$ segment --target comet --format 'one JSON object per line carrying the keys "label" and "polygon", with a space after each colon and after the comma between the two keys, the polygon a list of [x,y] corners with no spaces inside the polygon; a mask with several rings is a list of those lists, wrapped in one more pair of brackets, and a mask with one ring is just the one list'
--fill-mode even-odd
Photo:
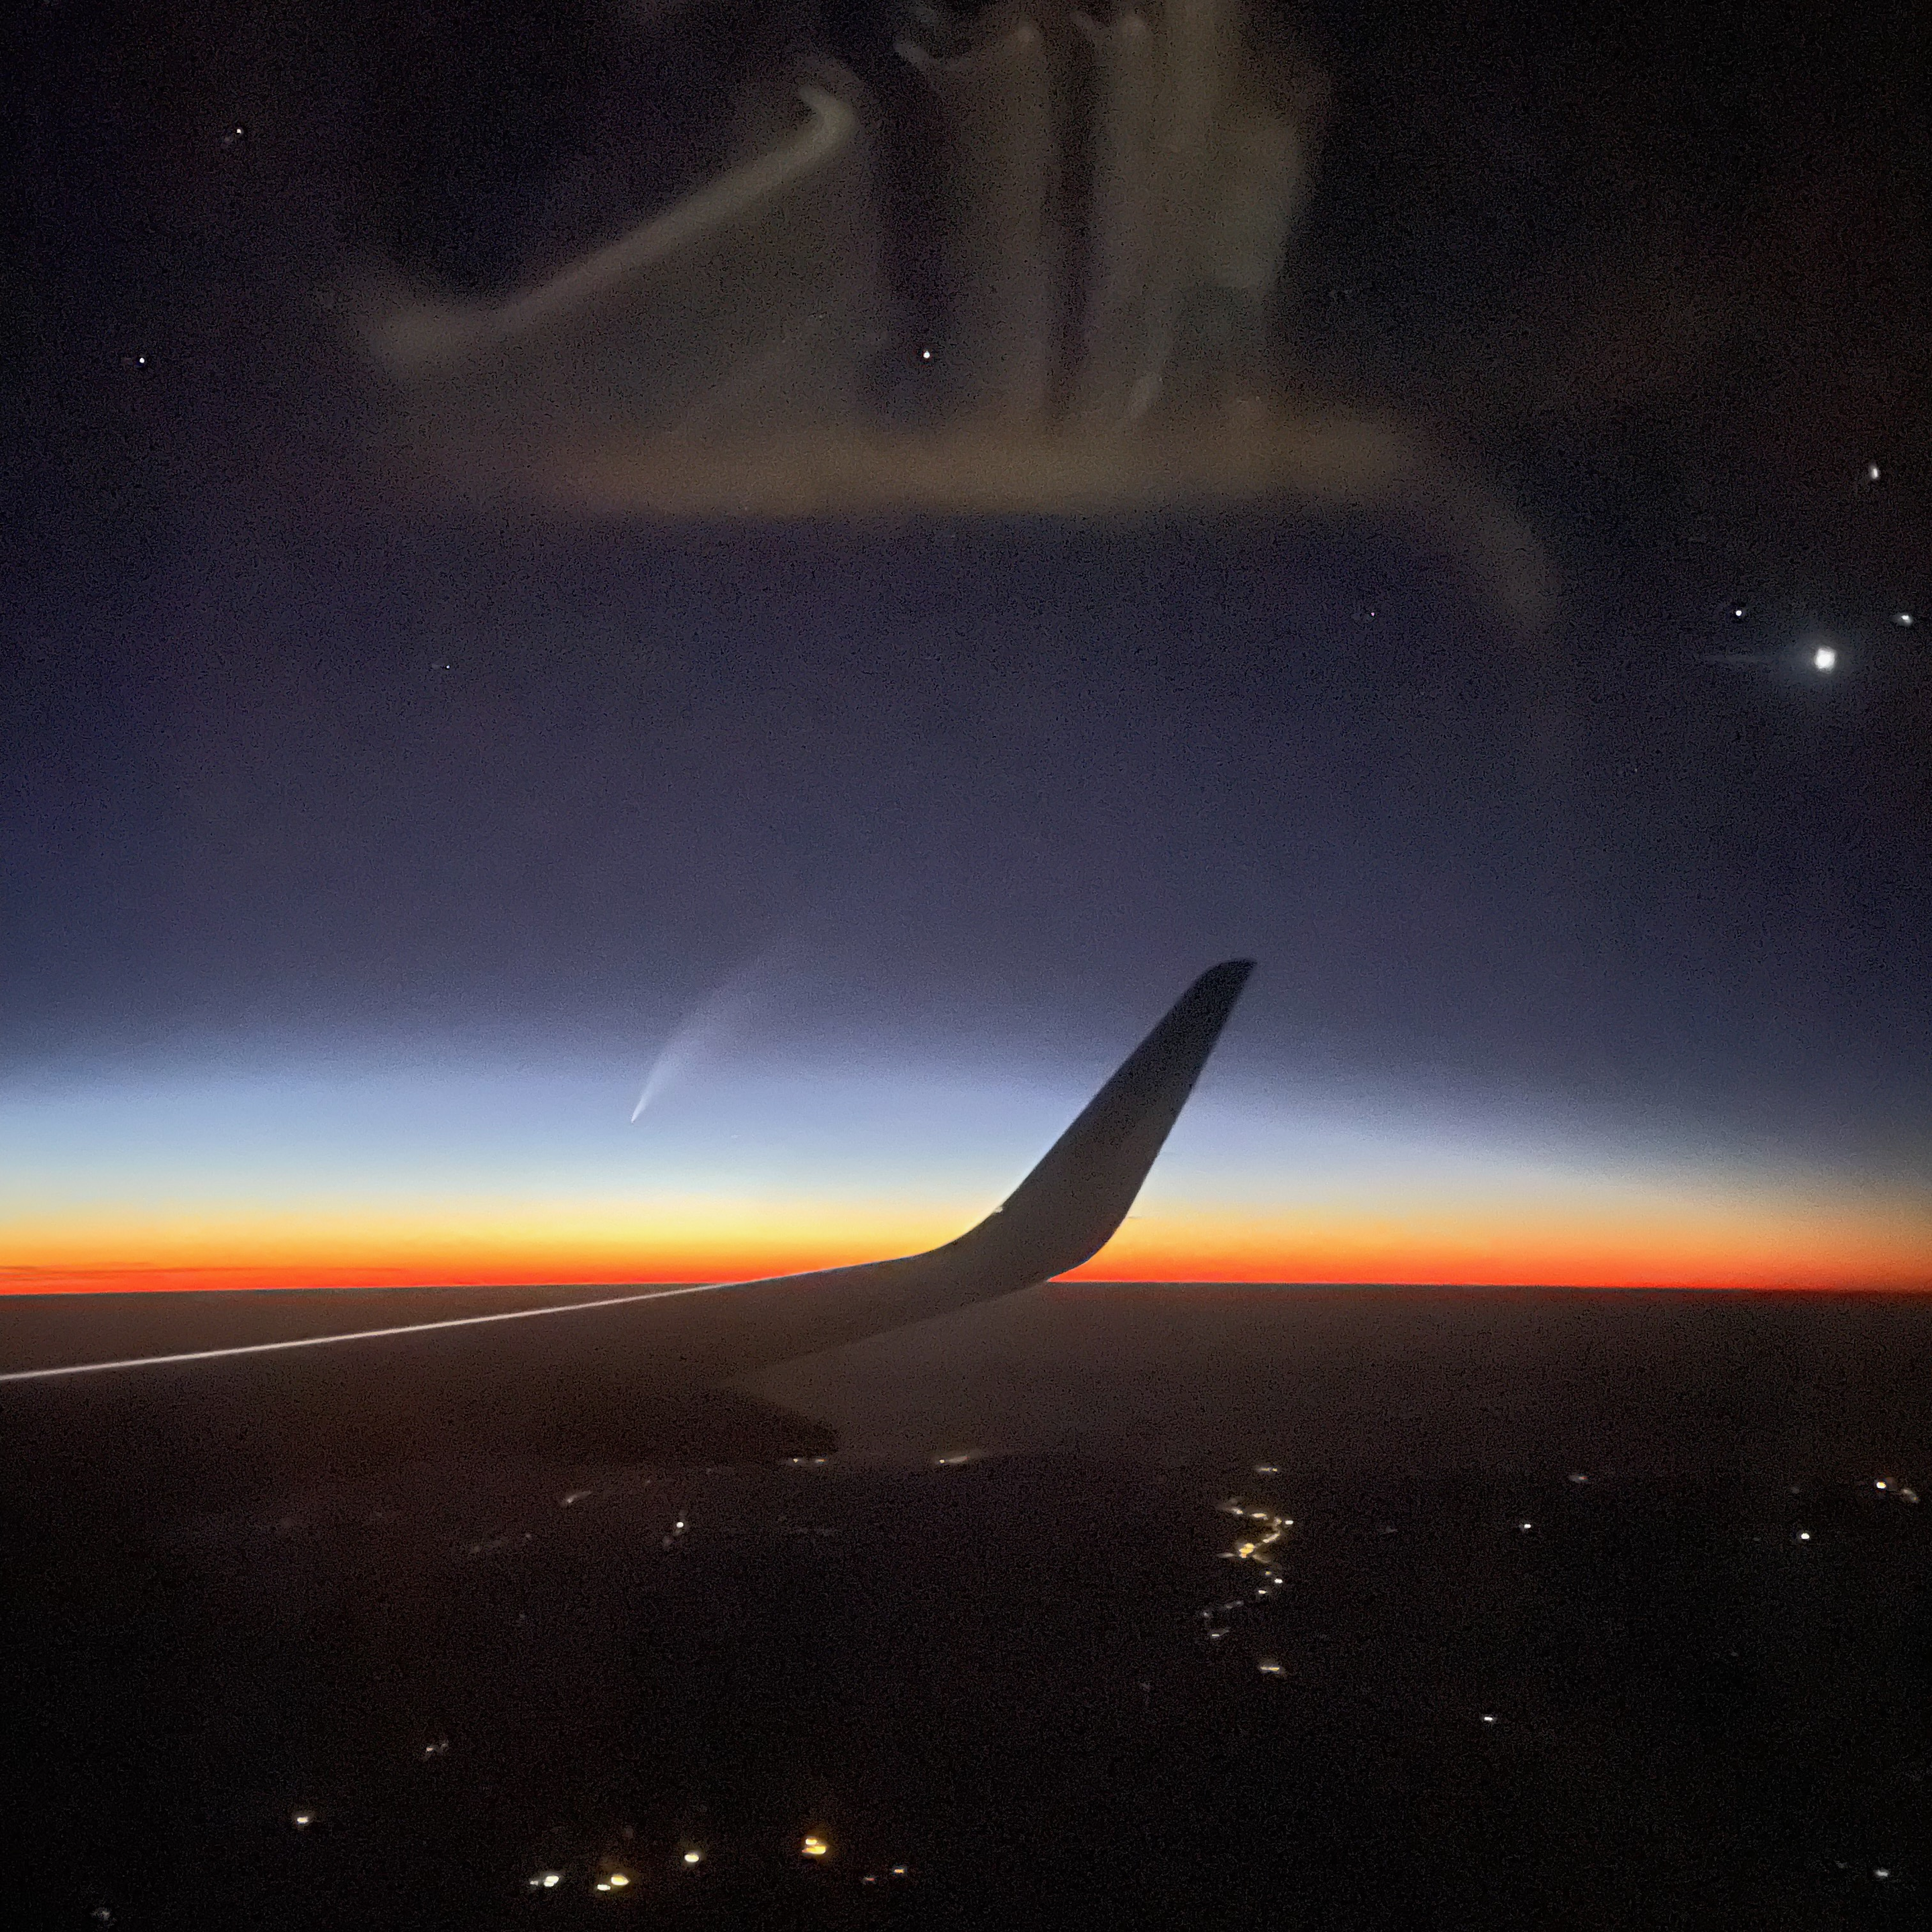
{"label": "comet", "polygon": [[769,946],[748,957],[692,1008],[664,1043],[650,1069],[628,1121],[635,1125],[651,1105],[698,1066],[746,1031],[753,1007],[752,988],[756,979],[772,957],[774,949]]}

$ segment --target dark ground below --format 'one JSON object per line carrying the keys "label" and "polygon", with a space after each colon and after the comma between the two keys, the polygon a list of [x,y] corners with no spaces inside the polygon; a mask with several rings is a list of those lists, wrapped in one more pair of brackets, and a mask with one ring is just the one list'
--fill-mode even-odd
{"label": "dark ground below", "polygon": [[[350,1491],[311,1492],[291,1470],[262,1507],[130,1528],[80,1521],[13,1536],[17,1924],[78,1927],[668,1925],[1847,1926],[1922,1924],[1932,1684],[1928,1382],[1932,1300],[1085,1288],[1054,1289],[794,1366],[760,1387],[838,1424],[844,1447],[824,1462],[760,1462],[722,1439],[681,1466],[418,1468]],[[1223,1556],[1253,1528],[1218,1508],[1233,1496],[1293,1521],[1263,1566]]]}

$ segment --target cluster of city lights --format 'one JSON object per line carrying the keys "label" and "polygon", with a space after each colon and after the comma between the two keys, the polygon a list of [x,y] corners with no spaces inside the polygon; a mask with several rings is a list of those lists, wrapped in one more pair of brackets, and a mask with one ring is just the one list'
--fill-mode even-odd
{"label": "cluster of city lights", "polygon": [[[634,1882],[630,1873],[622,1869],[605,1868],[592,1881],[592,1890],[598,1894],[627,1891]],[[553,1868],[538,1870],[530,1876],[526,1882],[530,1889],[548,1891],[557,1889],[564,1882],[566,1874],[562,1870]],[[687,1864],[697,1862],[700,1854],[691,1851],[684,1856]]]}
{"label": "cluster of city lights", "polygon": [[[636,1882],[631,1870],[602,1865],[588,1875],[590,1890],[601,1895],[627,1892]],[[805,1832],[796,1843],[796,1856],[814,1864],[830,1861],[834,1852],[830,1837],[821,1830]],[[563,1868],[547,1868],[532,1872],[525,1881],[528,1890],[554,1892],[565,1886],[571,1874]],[[704,1864],[708,1854],[704,1847],[688,1844],[676,1852],[676,1865],[688,1872]],[[905,1879],[911,1874],[909,1865],[897,1863],[883,1870],[864,1873],[860,1882],[873,1885],[883,1879]],[[311,1821],[313,1813],[296,1814],[298,1825]]]}
{"label": "cluster of city lights", "polygon": [[[1217,1558],[1234,1567],[1240,1582],[1235,1593],[1199,1611],[1210,1642],[1234,1635],[1236,1611],[1255,1609],[1285,1588],[1282,1549],[1297,1519],[1239,1495],[1230,1495],[1215,1504],[1217,1514],[1231,1519],[1232,1536]],[[654,1883],[647,1866],[634,1859],[629,1870],[611,1862],[608,1853],[601,1859],[530,1872],[524,1882],[529,1891],[571,1896],[628,1894],[638,1904]],[[847,1846],[842,1863],[826,1827],[799,1830],[782,1848],[794,1869],[826,1867],[849,1882],[873,1886],[910,1876],[910,1868],[902,1864],[860,1871]],[[1920,1493],[1896,1472],[1861,1479],[1858,1486],[1892,1504],[1918,1505]],[[693,1874],[711,1862],[716,1849],[687,1839],[667,1848],[668,1873]],[[1490,1530],[1515,1538],[1561,1526],[1561,1521],[1499,1515]],[[1252,1659],[1254,1670],[1263,1677],[1286,1681],[1291,1673],[1282,1655],[1258,1652]],[[452,1750],[448,1736],[438,1733],[410,1748],[424,1760],[442,1757]],[[1473,1717],[1480,1731],[1503,1728],[1516,1720],[1506,1713],[1478,1708],[1463,1718]],[[1787,1530],[1792,1543],[1829,1550],[1833,1538],[1794,1525]],[[285,1814],[296,1832],[307,1832],[323,1818],[313,1805]],[[1251,1466],[1257,1478],[1280,1478],[1280,1466],[1265,1460]],[[1586,1472],[1571,1470],[1564,1480],[1580,1488],[1593,1480]],[[1892,1878],[1894,1867],[1865,1865],[1874,1880]],[[933,1460],[943,1463],[967,1460],[975,1452],[951,1451]],[[682,1513],[675,1517],[674,1537],[686,1532],[689,1520]],[[579,1490],[562,1496],[564,1506],[572,1505],[590,1492]],[[1814,1552],[1803,1559],[1808,1564],[1825,1559]],[[1805,1493],[1802,1485],[1792,1485],[1793,1497]]]}
{"label": "cluster of city lights", "polygon": [[[1226,1619],[1236,1611],[1271,1597],[1282,1588],[1283,1579],[1275,1553],[1287,1529],[1294,1526],[1294,1519],[1232,1496],[1217,1504],[1220,1513],[1234,1516],[1250,1528],[1238,1537],[1232,1547],[1221,1552],[1222,1560],[1254,1565],[1262,1572],[1262,1581],[1241,1595],[1204,1608],[1200,1612],[1209,1641],[1217,1642],[1226,1637],[1231,1628]],[[1264,1675],[1282,1676],[1284,1670],[1277,1658],[1258,1659],[1258,1667]],[[1256,1464],[1256,1474],[1278,1474],[1274,1464]]]}

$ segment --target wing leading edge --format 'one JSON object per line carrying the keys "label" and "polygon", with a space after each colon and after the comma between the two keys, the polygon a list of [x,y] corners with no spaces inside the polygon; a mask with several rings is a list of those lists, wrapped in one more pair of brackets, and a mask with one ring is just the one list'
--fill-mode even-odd
{"label": "wing leading edge", "polygon": [[1099,1252],[1124,1220],[1252,971],[1252,961],[1228,961],[1210,969],[1192,983],[1001,1205],[970,1231],[937,1250],[898,1259],[735,1286],[679,1311],[678,1322],[694,1342],[688,1370],[698,1378],[724,1378],[839,1345],[1040,1283],[1078,1266]]}

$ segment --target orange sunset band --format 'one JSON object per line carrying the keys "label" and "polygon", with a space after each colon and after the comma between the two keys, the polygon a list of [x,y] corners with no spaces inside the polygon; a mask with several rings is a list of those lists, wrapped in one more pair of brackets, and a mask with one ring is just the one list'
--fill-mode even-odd
{"label": "orange sunset band", "polygon": [[[681,1213],[663,1204],[472,1203],[416,1210],[151,1213],[104,1210],[14,1216],[7,1227],[0,1292],[729,1280],[832,1267],[938,1245],[974,1218],[974,1210],[818,1210],[798,1203],[712,1202]],[[1492,1204],[1486,1211],[1244,1213],[1149,1205],[1070,1280],[1904,1290],[1932,1286],[1932,1214],[1912,1200],[1868,1200],[1838,1209],[1700,1204],[1673,1210],[1571,1212]]]}

